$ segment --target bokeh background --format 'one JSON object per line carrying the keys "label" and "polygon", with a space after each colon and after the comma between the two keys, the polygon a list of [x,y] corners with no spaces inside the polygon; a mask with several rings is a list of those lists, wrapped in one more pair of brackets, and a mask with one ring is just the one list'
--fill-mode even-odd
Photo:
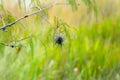
{"label": "bokeh background", "polygon": [[[22,20],[17,23],[9,28],[7,28],[7,32],[0,30],[0,80],[120,80],[120,8],[120,0],[76,0],[76,3],[72,0],[0,0],[0,24],[1,28],[4,25],[14,21],[15,20],[20,17],[35,11],[49,6],[55,3],[59,3],[62,5],[55,5],[54,7]],[[64,37],[64,41],[62,47],[55,43],[54,37],[57,35],[61,35]],[[71,1],[71,4],[68,4],[69,1]],[[10,47],[13,45],[14,47]]]}

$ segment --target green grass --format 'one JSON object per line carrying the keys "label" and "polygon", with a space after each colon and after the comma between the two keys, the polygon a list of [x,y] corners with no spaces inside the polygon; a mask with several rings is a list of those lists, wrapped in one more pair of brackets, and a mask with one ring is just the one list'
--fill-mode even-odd
{"label": "green grass", "polygon": [[[23,46],[20,51],[21,52],[17,52],[18,48],[13,48],[1,45],[0,46],[0,80],[119,80],[120,78],[120,18],[110,18],[106,19],[101,22],[93,24],[90,26],[82,24],[79,26],[73,27],[67,27],[65,31],[65,39],[64,43],[62,47],[59,46],[54,44],[54,40],[53,38],[54,34],[54,30],[49,25],[46,27],[38,25],[37,26],[35,30],[36,31],[31,32],[32,26],[31,28],[30,24],[31,29],[27,29],[22,31],[18,31],[18,35],[20,34],[25,36],[29,34],[33,34],[31,38],[20,42],[20,44],[23,44]],[[5,34],[6,37],[6,32],[1,32],[1,34]]]}

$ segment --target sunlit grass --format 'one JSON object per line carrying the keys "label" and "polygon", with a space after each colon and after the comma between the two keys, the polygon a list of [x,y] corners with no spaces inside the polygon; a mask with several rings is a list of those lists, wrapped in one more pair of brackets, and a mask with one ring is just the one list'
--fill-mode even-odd
{"label": "sunlit grass", "polygon": [[51,80],[55,80],[55,79],[59,80],[63,79],[68,80],[80,80],[84,79],[85,80],[90,79],[94,80],[98,79],[103,80],[117,79],[119,76],[120,70],[119,72],[120,64],[119,66],[120,55],[119,44],[120,40],[119,35],[119,29],[120,27],[119,22],[119,18],[117,19],[108,19],[102,22],[103,23],[94,24],[90,27],[87,27],[83,25],[80,26],[75,28],[68,28],[67,32],[70,36],[66,35],[65,37],[65,41],[62,47],[58,45],[54,45],[53,32],[51,27],[47,26],[47,28],[40,26],[39,31],[41,32],[36,33],[35,32],[33,37],[25,41],[21,42],[21,44],[24,43],[24,46],[18,54],[17,52],[17,48],[13,48],[5,47],[4,52],[5,53],[1,53],[2,55],[0,61],[1,66],[0,67],[0,79],[3,80],[10,80],[8,79],[17,80],[15,79],[24,80]]}
{"label": "sunlit grass", "polygon": [[[61,13],[54,13],[54,8],[49,12],[49,16],[50,24],[45,20],[35,20],[35,16],[32,16],[20,22],[15,24],[12,28],[7,28],[8,32],[0,31],[0,41],[3,42],[8,43],[12,40],[17,40],[26,37],[30,36],[30,37],[22,41],[15,43],[10,43],[15,45],[19,46],[18,47],[12,48],[9,46],[0,45],[0,80],[119,80],[120,78],[120,44],[120,17],[118,14],[116,15],[113,14],[114,8],[111,14],[106,16],[101,17],[101,13],[98,13],[98,18],[97,16],[98,21],[94,20],[97,18],[95,16],[91,17],[88,16],[93,15],[95,14],[89,13],[87,15],[86,6],[85,8],[82,6],[83,9],[78,9],[78,12],[73,12],[72,9],[69,11],[70,10],[69,9],[60,14]],[[64,35],[64,41],[62,45],[56,44],[54,38],[56,33],[59,34],[55,28],[57,27],[53,19],[54,16],[57,16],[60,20],[61,18],[61,24],[63,24],[59,26],[61,31],[60,33]],[[9,20],[7,17],[6,23],[12,22],[14,19],[10,18]],[[38,19],[41,17],[37,15],[37,18]],[[80,14],[80,11],[84,11],[82,12]],[[73,24],[70,22],[73,21]],[[2,22],[0,25],[3,25]],[[16,12],[13,14],[16,14],[17,10]],[[108,10],[108,14],[110,13]],[[68,15],[69,12],[71,13]],[[23,12],[20,13],[23,14]],[[76,15],[73,14],[75,13]]]}

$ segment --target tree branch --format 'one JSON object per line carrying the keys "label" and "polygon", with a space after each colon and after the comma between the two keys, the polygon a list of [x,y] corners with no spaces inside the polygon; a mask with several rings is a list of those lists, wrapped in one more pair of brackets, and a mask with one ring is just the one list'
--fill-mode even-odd
{"label": "tree branch", "polygon": [[10,41],[10,42],[8,45],[8,43],[0,42],[0,46],[1,45],[7,46],[13,48],[18,47],[20,47],[14,44],[10,44],[11,43],[14,42],[19,42],[27,39],[33,36],[29,36],[18,40],[14,40]]}
{"label": "tree branch", "polygon": [[[0,30],[2,30],[6,31],[6,28],[10,27],[16,23],[22,20],[23,19],[24,19],[30,16],[34,15],[43,11],[51,8],[55,6],[56,5],[69,5],[69,3],[55,3],[50,6],[42,9],[39,9],[39,10],[25,15],[19,18],[12,22],[5,25],[1,27],[0,26]],[[78,6],[80,5],[79,3]]]}
{"label": "tree branch", "polygon": [[17,47],[19,46],[7,44],[2,42],[0,42],[1,45],[7,46],[12,48]]}
{"label": "tree branch", "polygon": [[9,42],[19,42],[32,37],[33,36],[29,36],[18,40],[13,40]]}
{"label": "tree branch", "polygon": [[0,30],[4,30],[5,32],[6,28],[10,27],[21,20],[33,15],[43,11],[51,8],[55,5],[57,4],[54,4],[46,8],[44,8],[39,10],[25,15],[19,18],[12,22],[5,25],[1,27],[0,26]]}

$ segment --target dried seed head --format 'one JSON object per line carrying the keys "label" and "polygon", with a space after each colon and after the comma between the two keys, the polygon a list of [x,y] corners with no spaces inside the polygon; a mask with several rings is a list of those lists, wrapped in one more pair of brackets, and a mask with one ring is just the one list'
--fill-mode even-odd
{"label": "dried seed head", "polygon": [[62,45],[64,40],[64,37],[62,35],[59,35],[55,36],[55,43],[59,45]]}

